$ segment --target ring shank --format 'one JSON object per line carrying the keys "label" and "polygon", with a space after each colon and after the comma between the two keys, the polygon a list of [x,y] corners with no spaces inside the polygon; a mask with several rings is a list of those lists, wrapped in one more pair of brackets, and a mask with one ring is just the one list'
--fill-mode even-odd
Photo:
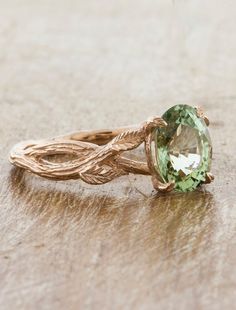
{"label": "ring shank", "polygon": [[[131,127],[131,126],[127,127],[123,127],[114,129],[108,129],[80,131],[61,137],[62,139],[69,140],[78,141],[96,144],[96,145],[101,146],[105,145],[110,142],[116,137],[121,134],[128,131],[135,130],[136,126]],[[121,157],[118,161],[119,165],[130,173],[137,174],[146,175],[150,175],[150,171],[148,166],[147,163],[133,160],[129,158]]]}
{"label": "ring shank", "polygon": [[[55,180],[81,179],[90,184],[103,184],[108,182],[117,177],[131,173],[133,174],[150,175],[150,171],[146,162],[138,161],[122,156],[121,153],[134,149],[144,142],[142,128],[132,127],[126,127],[109,130],[103,130],[81,131],[63,136],[37,141],[28,141],[17,144],[12,150],[10,156],[10,162],[16,166],[23,168],[42,177]],[[55,156],[60,155],[73,156],[73,159],[65,161],[55,162]],[[54,157],[54,161],[50,160]]]}
{"label": "ring shank", "polygon": [[134,127],[125,127],[113,129],[103,129],[99,130],[83,131],[75,132],[71,134],[63,136],[60,136],[59,139],[69,140],[86,142],[95,144],[101,146],[106,144],[113,140],[116,137],[124,132],[129,131],[134,129],[136,127],[132,126]]}

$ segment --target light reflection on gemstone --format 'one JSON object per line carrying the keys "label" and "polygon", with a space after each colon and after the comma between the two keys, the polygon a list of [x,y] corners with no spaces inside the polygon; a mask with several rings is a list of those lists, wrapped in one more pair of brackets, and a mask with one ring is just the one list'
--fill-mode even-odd
{"label": "light reflection on gemstone", "polygon": [[200,162],[200,155],[196,154],[189,154],[186,156],[180,154],[177,156],[170,154],[170,157],[173,168],[180,173],[182,172],[185,175],[191,174],[193,170],[197,168]]}
{"label": "light reflection on gemstone", "polygon": [[198,132],[196,129],[182,125],[180,124],[177,128],[175,133],[172,138],[168,146],[170,159],[172,164],[173,168],[181,174],[187,175],[193,172],[193,170],[197,168],[201,160],[200,151],[200,146],[201,148]]}

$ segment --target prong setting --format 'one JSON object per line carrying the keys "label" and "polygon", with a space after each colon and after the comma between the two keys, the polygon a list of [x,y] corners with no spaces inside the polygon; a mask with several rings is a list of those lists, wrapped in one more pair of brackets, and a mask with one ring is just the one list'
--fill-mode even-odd
{"label": "prong setting", "polygon": [[212,183],[214,179],[214,175],[212,174],[213,173],[207,172],[205,178],[205,180],[204,184],[208,184]]}
{"label": "prong setting", "polygon": [[156,176],[152,176],[152,179],[153,187],[158,191],[165,193],[173,191],[175,187],[175,182],[173,181],[168,183],[164,183],[160,182]]}
{"label": "prong setting", "polygon": [[197,115],[198,117],[203,119],[207,127],[209,127],[210,123],[209,118],[206,116],[202,107],[196,106],[195,108],[197,112]]}

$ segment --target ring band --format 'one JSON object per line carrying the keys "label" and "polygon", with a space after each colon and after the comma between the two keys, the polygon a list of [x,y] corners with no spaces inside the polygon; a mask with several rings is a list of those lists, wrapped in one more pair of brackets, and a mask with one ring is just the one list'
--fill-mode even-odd
{"label": "ring band", "polygon": [[[11,151],[9,160],[14,165],[25,169],[39,176],[58,181],[63,180],[76,179],[80,179],[89,184],[96,185],[104,184],[111,181],[115,178],[130,174],[151,175],[154,188],[159,191],[168,192],[174,189],[184,191],[194,190],[196,186],[191,186],[186,190],[182,190],[176,186],[176,179],[171,177],[164,178],[160,162],[156,153],[162,149],[162,146],[158,145],[158,139],[163,139],[163,135],[169,127],[174,125],[166,119],[165,114],[162,118],[158,117],[153,117],[139,126],[133,126],[111,130],[83,131],[67,135],[45,140],[20,142]],[[145,147],[146,161],[134,160],[124,155],[130,151],[135,149],[144,143]],[[197,132],[198,153],[205,153],[198,156],[208,156],[207,161],[211,161],[211,143],[207,151],[208,153],[200,151],[201,145],[206,146],[206,140],[203,139],[203,132],[199,129]],[[205,124],[204,131],[208,122],[205,116],[197,109],[183,105],[173,107],[166,112],[179,108],[178,113],[184,109],[194,109],[197,118],[196,121],[201,120],[201,124]],[[195,182],[198,186],[203,183],[210,183],[213,178],[209,171],[209,167],[205,163],[202,179]],[[190,159],[190,153],[195,159],[191,143],[188,150],[184,147],[175,158],[177,164],[184,151],[186,158]],[[181,129],[185,136],[195,129],[193,126],[184,126],[184,122],[177,126],[176,132]],[[182,167],[178,172],[185,178],[189,175]],[[52,161],[53,157],[61,155],[64,161]],[[171,162],[174,163],[174,153],[177,150],[171,150],[172,155],[168,154]],[[179,140],[182,144],[181,134],[177,132],[176,141]],[[195,165],[191,170],[193,174],[200,167]],[[172,148],[173,140],[170,139],[168,149]]]}

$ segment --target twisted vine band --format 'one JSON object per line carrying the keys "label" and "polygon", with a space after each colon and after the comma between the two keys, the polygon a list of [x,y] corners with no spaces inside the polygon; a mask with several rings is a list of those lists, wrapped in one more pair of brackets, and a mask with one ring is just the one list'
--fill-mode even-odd
{"label": "twisted vine band", "polygon": [[[22,142],[18,144],[11,150],[10,157],[10,161],[13,165],[17,166],[42,177],[58,181],[63,180],[76,179],[80,179],[89,184],[95,185],[104,184],[111,181],[115,178],[129,174],[152,175],[154,187],[159,190],[169,190],[173,188],[173,184],[166,184],[162,183],[153,168],[150,152],[151,136],[154,128],[166,126],[166,122],[161,117],[154,117],[141,125],[111,130],[83,131],[47,140],[31,141]],[[123,155],[128,151],[138,148],[143,142],[145,145],[147,161],[145,162],[133,160]],[[56,155],[61,155],[74,158],[63,162],[56,162],[49,159]]]}

